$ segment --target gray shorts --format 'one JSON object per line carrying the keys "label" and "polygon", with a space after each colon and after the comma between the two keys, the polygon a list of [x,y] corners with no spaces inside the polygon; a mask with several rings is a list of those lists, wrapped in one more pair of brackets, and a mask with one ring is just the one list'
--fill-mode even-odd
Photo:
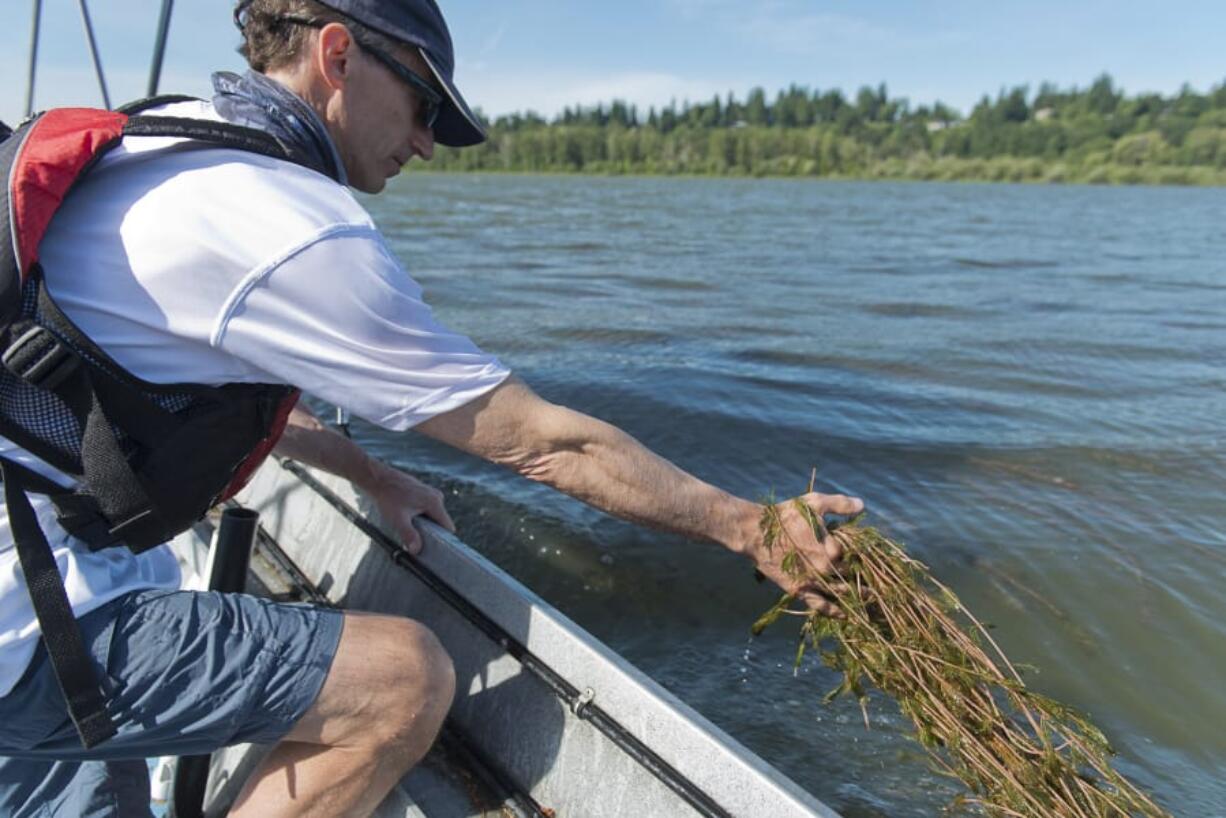
{"label": "gray shorts", "polygon": [[149,815],[149,784],[146,757],[206,754],[224,746],[248,742],[271,743],[283,737],[313,704],[325,680],[342,633],[343,615],[338,611],[301,605],[279,604],[246,595],[172,591],[144,591],[120,598],[78,620],[94,661],[119,735],[90,750],[84,750],[66,713],[64,701],[41,644],[26,674],[10,694],[0,700],[0,816],[17,818],[59,816],[106,818]]}

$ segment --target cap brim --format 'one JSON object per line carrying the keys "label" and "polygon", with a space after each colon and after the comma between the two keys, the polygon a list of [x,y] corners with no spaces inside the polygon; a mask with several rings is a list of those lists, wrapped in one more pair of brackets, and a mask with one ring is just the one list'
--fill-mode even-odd
{"label": "cap brim", "polygon": [[487,137],[485,131],[452,82],[441,73],[427,52],[419,47],[419,52],[445,91],[449,102],[444,102],[434,127],[434,138],[437,143],[453,147],[463,147],[475,145],[485,141]]}

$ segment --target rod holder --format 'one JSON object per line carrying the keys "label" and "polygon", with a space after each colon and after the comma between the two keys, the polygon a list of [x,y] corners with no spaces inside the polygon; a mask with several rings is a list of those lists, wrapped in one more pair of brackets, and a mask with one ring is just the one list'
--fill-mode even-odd
{"label": "rod holder", "polygon": [[[244,590],[252,550],[258,529],[259,513],[249,509],[233,507],[224,510],[210,548],[208,568],[209,590],[238,594]],[[180,757],[176,767],[169,818],[204,818],[203,805],[210,764],[210,755]]]}
{"label": "rod holder", "polygon": [[232,507],[224,510],[211,547],[209,563],[209,589],[227,593],[241,593],[245,588],[251,553],[254,544],[259,522],[259,512],[244,508]]}

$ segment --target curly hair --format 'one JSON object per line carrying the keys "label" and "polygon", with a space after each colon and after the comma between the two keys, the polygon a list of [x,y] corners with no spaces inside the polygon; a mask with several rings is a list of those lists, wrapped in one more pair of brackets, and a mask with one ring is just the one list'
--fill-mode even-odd
{"label": "curly hair", "polygon": [[395,48],[395,42],[384,35],[314,0],[240,0],[235,10],[235,18],[245,40],[237,49],[253,70],[263,73],[292,64],[302,56],[310,39],[312,29],[286,18],[298,17],[325,22],[337,22],[346,26],[357,40],[388,50]]}

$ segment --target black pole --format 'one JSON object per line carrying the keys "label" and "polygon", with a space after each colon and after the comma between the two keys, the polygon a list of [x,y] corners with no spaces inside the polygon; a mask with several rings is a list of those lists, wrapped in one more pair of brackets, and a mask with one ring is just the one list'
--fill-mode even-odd
{"label": "black pole", "polygon": [[40,27],[42,0],[34,0],[33,11],[33,17],[26,98],[24,118],[28,118],[33,112],[33,106]]}
{"label": "black pole", "polygon": [[244,590],[251,552],[258,527],[259,513],[251,509],[232,507],[224,510],[216,537],[209,581],[209,589],[229,593],[240,593]]}
{"label": "black pole", "polygon": [[78,2],[95,71],[99,84],[106,110],[111,110],[111,105],[92,25],[87,6],[86,0],[78,0]]}
{"label": "black pole", "polygon": [[163,0],[157,34],[147,91],[147,97],[153,97],[157,95],[164,58],[172,12],[173,0]]}
{"label": "black pole", "polygon": [[[212,549],[209,589],[229,593],[239,593],[244,590],[251,552],[258,528],[259,515],[256,511],[240,508],[228,508],[223,512]],[[210,764],[210,755],[180,757],[176,766],[171,805],[168,815],[172,818],[204,818],[203,805]]]}

